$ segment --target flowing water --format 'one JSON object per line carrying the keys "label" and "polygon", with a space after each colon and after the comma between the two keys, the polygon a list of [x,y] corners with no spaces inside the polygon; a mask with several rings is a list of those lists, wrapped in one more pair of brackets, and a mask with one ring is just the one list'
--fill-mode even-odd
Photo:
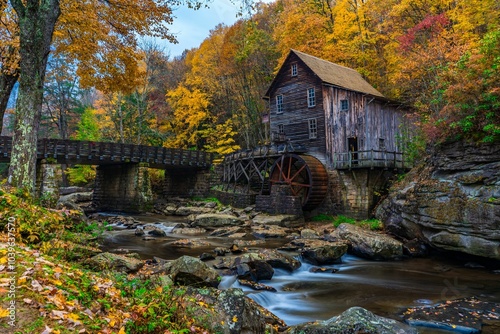
{"label": "flowing water", "polygon": [[[303,263],[299,269],[292,273],[276,269],[272,280],[260,282],[275,288],[278,292],[256,291],[240,285],[234,276],[225,276],[219,288],[239,287],[243,289],[247,295],[282,319],[289,325],[316,320],[326,320],[341,313],[352,306],[361,306],[378,315],[397,319],[401,311],[409,307],[430,305],[446,300],[472,296],[477,296],[486,301],[500,302],[500,275],[484,268],[467,268],[455,259],[438,257],[405,259],[401,261],[381,262],[365,260],[351,255],[346,255],[341,259],[343,263],[324,267],[338,269],[335,273],[310,272],[311,264]],[[107,232],[103,247],[107,250],[122,248],[138,253],[145,259],[155,256],[166,259],[175,259],[183,255],[199,256],[202,252],[211,252],[215,246],[229,247],[232,243],[228,238],[206,237],[213,246],[200,248],[183,248],[172,246],[172,242],[181,238],[193,238],[193,236],[185,236],[170,234],[165,238],[147,241],[134,235],[134,230],[119,230]],[[168,222],[162,217],[163,225],[167,232],[171,232],[171,227],[183,219],[173,218]],[[261,246],[268,248],[278,247],[289,240],[272,240]],[[158,223],[158,217],[135,217],[146,223]],[[434,330],[423,330],[422,333],[447,333]]]}

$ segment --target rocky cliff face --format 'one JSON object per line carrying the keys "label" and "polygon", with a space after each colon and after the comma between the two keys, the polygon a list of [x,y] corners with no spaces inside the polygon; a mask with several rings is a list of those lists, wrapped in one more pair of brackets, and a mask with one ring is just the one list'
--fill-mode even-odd
{"label": "rocky cliff face", "polygon": [[417,238],[436,248],[461,252],[478,256],[500,260],[500,144],[485,144],[477,145],[462,143],[454,143],[441,146],[429,157],[424,165],[413,169],[404,179],[394,186],[389,195],[376,209],[376,216],[383,221],[388,232],[408,240]]}

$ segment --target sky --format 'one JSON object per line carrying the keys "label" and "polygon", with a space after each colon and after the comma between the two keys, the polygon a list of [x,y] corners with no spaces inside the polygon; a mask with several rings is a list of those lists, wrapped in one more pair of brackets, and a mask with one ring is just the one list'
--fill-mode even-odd
{"label": "sky", "polygon": [[[171,32],[175,34],[179,44],[174,44],[167,42],[161,42],[161,45],[165,47],[165,51],[169,52],[171,57],[180,56],[185,49],[197,47],[209,36],[210,30],[212,30],[220,23],[230,26],[240,19],[237,15],[239,9],[238,4],[234,4],[227,0],[214,0],[209,4],[209,8],[202,8],[195,10],[184,7],[180,7],[174,11],[174,22],[170,26]],[[274,0],[265,0],[262,2],[270,2]],[[233,2],[239,2],[236,0]]]}

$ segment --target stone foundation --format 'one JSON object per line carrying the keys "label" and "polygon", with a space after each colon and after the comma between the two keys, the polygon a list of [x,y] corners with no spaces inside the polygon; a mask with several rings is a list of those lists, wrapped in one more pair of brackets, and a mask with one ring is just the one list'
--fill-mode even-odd
{"label": "stone foundation", "polygon": [[202,171],[191,168],[187,168],[185,169],[169,169],[165,170],[164,188],[163,195],[166,197],[196,197],[194,196],[204,197],[208,196],[211,184],[211,171]]}
{"label": "stone foundation", "polygon": [[280,214],[295,215],[302,216],[303,214],[301,200],[301,198],[291,195],[291,191],[289,185],[278,185],[276,184],[272,187],[270,195],[257,195],[255,201],[255,209],[269,214]]}
{"label": "stone foundation", "polygon": [[101,165],[97,169],[95,184],[95,188],[92,201],[97,210],[106,211],[141,212],[151,211],[153,204],[153,198],[149,176],[148,164],[144,163],[130,164],[118,165]]}
{"label": "stone foundation", "polygon": [[256,198],[256,194],[244,194],[228,192],[215,190],[210,190],[210,196],[218,199],[222,204],[226,205],[230,205],[237,208],[244,208],[255,204]]}

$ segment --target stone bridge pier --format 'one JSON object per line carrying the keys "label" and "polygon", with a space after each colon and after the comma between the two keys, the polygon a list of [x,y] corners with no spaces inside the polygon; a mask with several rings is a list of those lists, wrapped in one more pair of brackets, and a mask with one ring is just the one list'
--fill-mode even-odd
{"label": "stone bridge pier", "polygon": [[124,164],[115,164],[98,166],[96,176],[93,197],[93,204],[97,210],[104,211],[119,211],[135,213],[150,211],[153,206],[153,196],[147,163],[128,163]]}
{"label": "stone bridge pier", "polygon": [[210,186],[212,182],[210,170],[198,170],[194,168],[187,168],[179,169],[171,168],[165,170],[165,176],[163,188],[163,196],[168,197],[176,196],[183,197],[197,197],[195,196],[203,197],[208,195],[210,190]]}

